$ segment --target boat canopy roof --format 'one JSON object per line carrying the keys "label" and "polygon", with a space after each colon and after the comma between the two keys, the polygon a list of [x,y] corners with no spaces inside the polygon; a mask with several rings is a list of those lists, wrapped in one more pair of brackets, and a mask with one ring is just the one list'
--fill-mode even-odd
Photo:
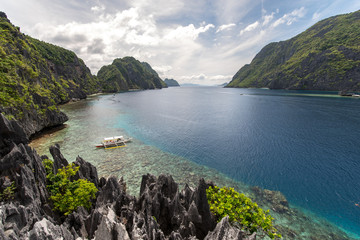
{"label": "boat canopy roof", "polygon": [[120,139],[123,139],[123,136],[117,136],[113,137],[110,137],[104,138],[104,141],[108,141]]}

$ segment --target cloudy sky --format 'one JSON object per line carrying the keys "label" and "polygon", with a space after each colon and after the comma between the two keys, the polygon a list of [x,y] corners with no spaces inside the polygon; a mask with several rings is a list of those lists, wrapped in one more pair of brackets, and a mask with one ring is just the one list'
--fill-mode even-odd
{"label": "cloudy sky", "polygon": [[31,36],[63,47],[71,50],[84,60],[94,75],[104,65],[111,64],[114,59],[126,56],[133,56],[139,60],[148,62],[159,74],[163,78],[173,78],[182,83],[192,83],[208,85],[215,85],[230,81],[233,75],[245,64],[249,63],[260,49],[270,42],[288,39],[305,30],[318,21],[334,15],[352,12],[360,9],[360,0],[303,0],[299,1],[277,0],[151,0],[38,0],[0,0],[0,11],[4,11],[13,24],[20,27],[22,32]]}

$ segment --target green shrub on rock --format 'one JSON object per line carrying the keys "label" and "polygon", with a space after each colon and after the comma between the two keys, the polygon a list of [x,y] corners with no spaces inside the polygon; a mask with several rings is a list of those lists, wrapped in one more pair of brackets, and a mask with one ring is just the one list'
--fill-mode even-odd
{"label": "green shrub on rock", "polygon": [[69,215],[74,211],[80,206],[90,209],[91,205],[91,200],[95,199],[95,195],[98,190],[97,189],[94,184],[84,179],[80,179],[73,181],[70,180],[71,177],[75,175],[79,168],[73,163],[65,167],[58,169],[58,173],[56,174],[53,173],[53,162],[46,158],[43,162],[47,175],[48,184],[47,186],[51,194],[50,198],[53,202],[54,206],[54,210],[57,210],[65,215]]}
{"label": "green shrub on rock", "polygon": [[0,194],[0,201],[9,201],[14,199],[15,195],[16,185],[15,187],[15,182],[13,181],[10,186],[6,187]]}
{"label": "green shrub on rock", "polygon": [[239,225],[241,229],[249,233],[257,232],[259,234],[263,233],[267,235],[272,239],[277,238],[281,238],[281,236],[273,226],[272,223],[273,218],[269,214],[269,210],[265,211],[261,208],[249,198],[244,195],[237,192],[232,188],[226,188],[228,187],[220,188],[216,186],[214,187],[209,187],[206,191],[207,193],[207,197],[211,212],[214,214],[219,222],[223,217],[228,216],[231,223],[235,225]]}

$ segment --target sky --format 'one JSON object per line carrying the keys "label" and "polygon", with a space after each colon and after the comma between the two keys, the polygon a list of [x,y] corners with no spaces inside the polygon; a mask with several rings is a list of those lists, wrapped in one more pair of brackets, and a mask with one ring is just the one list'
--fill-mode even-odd
{"label": "sky", "polygon": [[73,51],[84,61],[95,76],[102,66],[111,64],[114,59],[131,55],[140,61],[147,62],[157,71],[161,78],[173,78],[181,84],[186,83],[205,85],[216,85],[231,81],[234,74],[244,65],[249,63],[262,48],[270,42],[288,40],[310,27],[317,22],[331,16],[352,12],[360,9],[360,0],[354,0],[270,0],[156,0],[67,0],[0,0],[0,11],[5,12],[12,23],[20,28],[22,32],[35,38],[52,43]]}

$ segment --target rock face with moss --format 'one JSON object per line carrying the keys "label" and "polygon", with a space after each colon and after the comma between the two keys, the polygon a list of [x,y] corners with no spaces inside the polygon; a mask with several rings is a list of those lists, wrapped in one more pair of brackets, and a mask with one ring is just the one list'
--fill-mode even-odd
{"label": "rock face with moss", "polygon": [[250,64],[244,65],[235,75],[227,87],[257,87],[255,88],[267,87],[273,89],[290,89],[346,91],[360,91],[360,10],[353,13],[332,17],[319,22],[304,32],[289,40],[275,43],[271,43],[263,48],[255,57]]}
{"label": "rock face with moss", "polygon": [[133,89],[160,89],[167,86],[166,85],[148,63],[141,62],[132,57],[125,57],[121,58],[115,59],[111,65],[103,66],[98,72],[97,76],[103,83],[104,87],[104,91],[109,92],[114,92],[125,91]]}
{"label": "rock face with moss", "polygon": [[5,13],[0,12],[0,112],[3,112],[7,117],[18,120],[28,137],[44,128],[54,126],[61,124],[67,120],[66,115],[59,111],[57,104],[65,103],[73,99],[83,99],[88,94],[99,92],[100,88],[98,79],[90,74],[90,70],[85,66],[84,62],[75,55],[75,53],[57,46],[40,41],[25,35],[21,33],[19,28],[14,26],[7,18]]}

